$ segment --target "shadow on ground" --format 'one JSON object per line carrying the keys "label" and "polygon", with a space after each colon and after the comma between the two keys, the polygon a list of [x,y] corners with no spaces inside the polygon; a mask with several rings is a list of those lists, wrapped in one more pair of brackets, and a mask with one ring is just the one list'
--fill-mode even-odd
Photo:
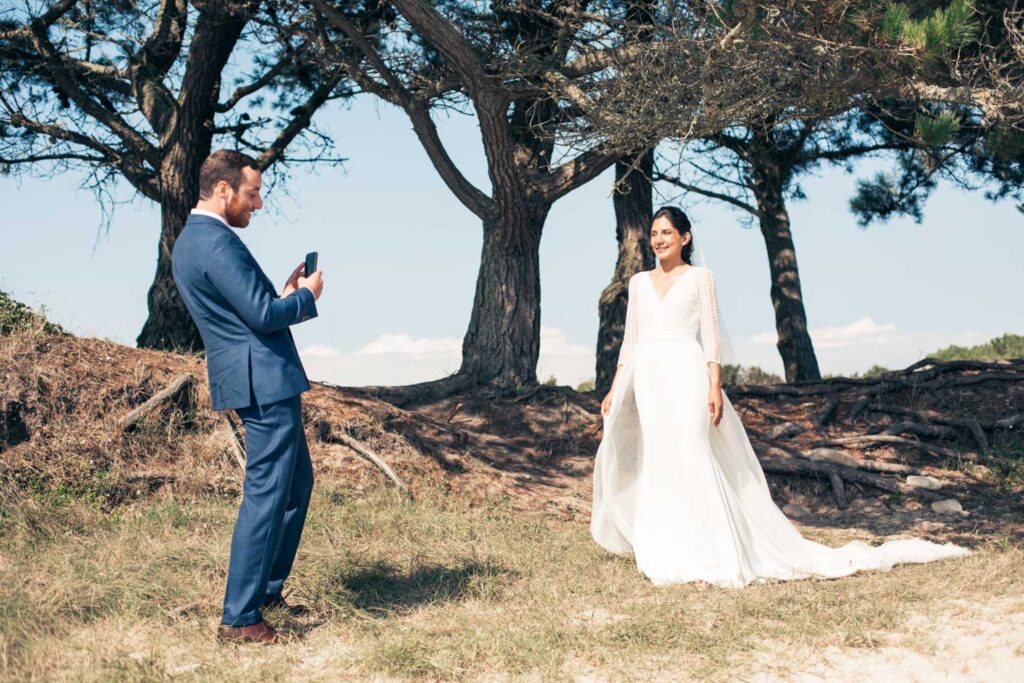
{"label": "shadow on ground", "polygon": [[479,596],[492,583],[515,575],[511,570],[491,562],[468,561],[456,566],[437,564],[423,564],[408,572],[384,561],[340,572],[332,581],[333,592],[344,594],[344,599],[355,608],[377,617],[384,618],[404,614],[421,606],[457,602]]}

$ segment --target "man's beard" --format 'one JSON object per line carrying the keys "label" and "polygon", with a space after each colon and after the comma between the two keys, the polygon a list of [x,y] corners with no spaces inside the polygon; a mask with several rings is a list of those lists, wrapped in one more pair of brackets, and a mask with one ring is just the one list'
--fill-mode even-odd
{"label": "man's beard", "polygon": [[237,196],[235,196],[229,202],[225,210],[228,224],[237,228],[244,228],[248,226],[251,213],[244,210]]}

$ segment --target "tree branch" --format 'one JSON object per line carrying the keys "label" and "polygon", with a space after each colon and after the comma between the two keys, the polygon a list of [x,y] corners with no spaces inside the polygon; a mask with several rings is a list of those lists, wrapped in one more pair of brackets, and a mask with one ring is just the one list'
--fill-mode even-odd
{"label": "tree branch", "polygon": [[67,153],[58,153],[34,155],[22,157],[4,157],[0,153],[0,164],[9,165],[28,164],[47,161],[62,161],[66,160],[83,161],[97,163],[106,163],[110,161],[105,157],[99,156],[92,156],[82,153],[65,152]]}
{"label": "tree branch", "polygon": [[176,99],[163,81],[180,53],[184,36],[188,10],[187,0],[161,0],[152,32],[139,51],[132,55],[130,71],[134,95],[140,109],[161,141],[165,141],[177,118]]}
{"label": "tree branch", "polygon": [[31,25],[31,39],[36,48],[48,63],[50,75],[67,96],[73,101],[88,115],[117,135],[134,153],[144,158],[154,166],[159,165],[159,153],[153,145],[136,131],[116,113],[110,111],[98,103],[81,88],[75,75],[67,66],[62,55],[58,54],[47,35],[49,26],[39,21],[34,21]]}
{"label": "tree branch", "polygon": [[[174,121],[173,135],[182,140],[199,137],[201,130],[212,122],[216,111],[217,95],[224,68],[249,20],[248,15],[231,13],[238,9],[218,3],[205,4],[197,19],[177,99],[177,109],[182,115]],[[161,142],[166,145],[170,139],[162,137]],[[187,125],[189,130],[182,129]]]}
{"label": "tree branch", "polygon": [[289,53],[253,82],[243,86],[238,87],[225,103],[219,103],[216,108],[218,113],[224,113],[229,111],[243,99],[267,86],[294,61],[293,55]]}
{"label": "tree branch", "polygon": [[304,130],[309,126],[313,115],[328,99],[342,78],[342,69],[335,69],[334,73],[316,88],[306,101],[295,109],[293,119],[280,133],[274,141],[259,157],[258,164],[261,171],[278,161],[283,160],[286,147]]}
{"label": "tree branch", "polygon": [[542,181],[542,188],[541,193],[547,202],[553,202],[578,187],[595,178],[615,163],[617,156],[606,152],[598,148],[587,151],[571,160],[562,164],[548,174]]}
{"label": "tree branch", "polygon": [[154,24],[154,30],[146,41],[141,51],[143,61],[150,71],[150,78],[165,77],[180,54],[187,20],[188,6],[187,0],[162,0]]}
{"label": "tree branch", "polygon": [[426,105],[412,96],[394,73],[390,70],[370,43],[343,14],[328,6],[324,0],[311,0],[314,6],[347,36],[386,82],[386,90],[355,67],[350,66],[349,71],[355,70],[358,74],[356,78],[357,83],[379,96],[388,95],[385,99],[403,108],[412,122],[414,131],[435,168],[449,188],[469,210],[482,219],[491,218],[496,210],[494,201],[465,178],[447,152],[442,142]]}
{"label": "tree branch", "polygon": [[[104,87],[118,94],[129,97],[133,94],[131,88],[127,81],[129,76],[115,66],[82,60],[77,60],[65,56],[64,62],[78,72],[82,78],[91,78],[93,82],[99,82]],[[21,62],[32,67],[37,75],[55,83],[45,70],[45,60],[35,53],[13,47],[9,45],[0,45],[0,62]],[[27,27],[22,27],[19,31],[28,31]],[[0,41],[5,38],[0,34]],[[25,37],[19,34],[19,38]]]}
{"label": "tree branch", "polygon": [[645,50],[650,50],[650,44],[641,45],[629,44],[603,50],[585,53],[566,65],[559,67],[558,71],[568,79],[573,79],[600,71],[613,65],[628,62],[642,55]]}
{"label": "tree branch", "polygon": [[[54,125],[41,122],[28,118],[15,109],[0,94],[0,102],[7,111],[11,125],[19,126],[50,137],[94,150],[101,155],[99,161],[118,167],[133,186],[150,199],[158,199],[158,185],[151,171],[132,155],[126,155],[91,137]],[[63,158],[80,158],[84,156],[72,152],[68,154],[52,153],[56,160]],[[13,163],[15,162],[4,159],[4,163]]]}
{"label": "tree branch", "polygon": [[395,6],[412,26],[416,28],[451,63],[453,67],[463,78],[469,90],[480,92],[495,90],[495,83],[488,74],[480,57],[472,46],[457,29],[436,10],[432,3],[421,0],[391,0],[391,4]]}
{"label": "tree branch", "polygon": [[30,27],[48,28],[72,8],[76,4],[78,0],[61,0],[53,5],[42,15],[32,21]]}
{"label": "tree branch", "polygon": [[[370,42],[343,14],[330,6],[323,0],[311,0],[311,4],[334,25],[339,28],[364,56],[385,81],[389,90],[390,97],[384,98],[404,108],[407,101],[411,100],[411,96],[401,81],[387,65]],[[358,72],[358,66],[352,65]]]}
{"label": "tree branch", "polygon": [[872,145],[859,145],[833,150],[816,151],[812,153],[806,153],[802,152],[794,157],[793,165],[799,165],[806,162],[815,160],[838,161],[878,151],[899,151],[905,149],[906,145],[902,145],[891,143],[880,143]]}
{"label": "tree branch", "polygon": [[754,207],[738,199],[727,194],[712,191],[687,183],[676,177],[666,175],[655,170],[651,179],[657,182],[666,182],[683,190],[725,202],[730,204],[750,213],[756,217],[760,217],[760,212]]}

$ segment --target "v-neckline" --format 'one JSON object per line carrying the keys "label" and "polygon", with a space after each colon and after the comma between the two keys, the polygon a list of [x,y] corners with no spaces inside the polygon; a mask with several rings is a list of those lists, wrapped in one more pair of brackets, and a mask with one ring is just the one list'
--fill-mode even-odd
{"label": "v-neckline", "polygon": [[673,288],[677,285],[679,281],[686,277],[687,274],[692,271],[696,267],[691,265],[684,273],[674,279],[666,290],[663,296],[659,295],[657,288],[655,285],[651,276],[652,270],[645,271],[647,275],[647,280],[656,298],[658,304],[661,305],[668,297],[672,292]]}

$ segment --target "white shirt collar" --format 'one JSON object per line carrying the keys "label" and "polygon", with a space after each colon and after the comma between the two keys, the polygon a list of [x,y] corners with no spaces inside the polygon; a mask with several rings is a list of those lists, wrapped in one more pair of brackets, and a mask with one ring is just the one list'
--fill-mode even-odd
{"label": "white shirt collar", "polygon": [[217,213],[202,209],[196,208],[191,209],[191,214],[204,216],[216,219],[217,220],[227,227],[230,227],[225,218]]}

